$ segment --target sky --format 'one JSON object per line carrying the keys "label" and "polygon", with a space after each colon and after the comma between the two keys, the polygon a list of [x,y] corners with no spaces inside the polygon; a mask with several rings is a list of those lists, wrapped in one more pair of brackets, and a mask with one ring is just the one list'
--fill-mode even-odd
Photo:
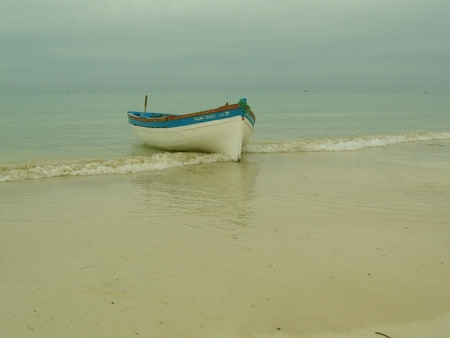
{"label": "sky", "polygon": [[262,91],[365,92],[450,93],[450,1],[444,0],[121,0],[0,0],[0,92],[121,91]]}

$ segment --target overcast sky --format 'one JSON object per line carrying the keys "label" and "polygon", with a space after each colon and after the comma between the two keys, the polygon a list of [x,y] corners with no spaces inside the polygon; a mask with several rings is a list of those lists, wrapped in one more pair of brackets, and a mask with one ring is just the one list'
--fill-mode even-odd
{"label": "overcast sky", "polygon": [[225,91],[234,90],[257,91],[263,90],[278,91],[353,92],[429,92],[450,93],[450,0],[171,0],[0,0],[0,92],[59,91],[165,91],[206,90]]}

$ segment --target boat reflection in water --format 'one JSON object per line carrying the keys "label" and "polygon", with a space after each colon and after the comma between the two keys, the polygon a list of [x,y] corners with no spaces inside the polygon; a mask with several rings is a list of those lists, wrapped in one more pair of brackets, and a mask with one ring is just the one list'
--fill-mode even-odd
{"label": "boat reflection in water", "polygon": [[[215,227],[226,229],[234,229],[246,227],[254,211],[250,203],[255,197],[255,184],[258,175],[259,165],[249,162],[242,161],[238,164],[231,162],[224,162],[180,167],[162,172],[152,172],[141,174],[132,180],[135,185],[141,188],[144,196],[140,210],[142,217],[148,217],[152,221],[159,221],[166,216],[168,220],[174,216],[196,216],[194,217],[182,217],[183,221],[193,222],[198,216]],[[176,222],[180,222],[180,218],[176,217]],[[197,224],[189,224],[185,225],[197,226]],[[201,224],[206,224],[202,220]]]}

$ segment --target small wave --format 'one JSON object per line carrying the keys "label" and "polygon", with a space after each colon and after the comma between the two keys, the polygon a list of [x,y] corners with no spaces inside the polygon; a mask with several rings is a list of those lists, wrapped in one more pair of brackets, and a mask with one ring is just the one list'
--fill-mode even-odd
{"label": "small wave", "polygon": [[245,152],[252,153],[280,153],[303,152],[325,152],[352,151],[375,147],[383,147],[402,143],[422,141],[443,140],[450,140],[450,133],[445,132],[443,133],[433,133],[415,134],[413,133],[401,135],[370,136],[350,137],[331,139],[329,138],[287,142],[270,142],[266,143],[260,142],[251,143],[246,146]]}
{"label": "small wave", "polygon": [[[218,154],[192,153],[174,153],[166,152],[147,157],[131,157],[116,159],[93,159],[39,163],[18,165],[0,166],[0,183],[23,180],[67,176],[79,176],[136,173],[161,170],[190,165],[228,161],[231,160],[227,156]],[[252,142],[243,150],[247,153],[275,153],[352,151],[374,147],[380,147],[409,142],[440,140],[450,140],[450,133],[433,133],[373,136],[350,137],[333,139],[329,138],[287,142]]]}
{"label": "small wave", "polygon": [[124,174],[163,170],[178,167],[206,163],[229,161],[228,157],[224,155],[216,154],[184,153],[162,153],[147,157],[132,157],[117,159],[93,159],[73,161],[41,163],[9,166],[0,166],[0,182],[21,181],[21,180],[68,176],[83,176],[94,175],[117,174]]}

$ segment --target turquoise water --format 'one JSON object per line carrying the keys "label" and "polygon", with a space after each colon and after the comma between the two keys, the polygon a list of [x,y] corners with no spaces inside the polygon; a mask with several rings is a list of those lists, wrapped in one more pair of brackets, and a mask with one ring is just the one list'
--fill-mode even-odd
{"label": "turquoise water", "polygon": [[[129,128],[126,116],[126,110],[142,110],[144,94],[136,93],[68,93],[49,94],[1,94],[0,114],[0,182],[53,176],[78,175],[116,174],[157,170],[193,163],[228,161],[223,156],[199,154],[194,155],[166,153],[142,145]],[[446,95],[424,94],[327,94],[302,92],[298,93],[157,93],[149,94],[148,110],[182,114],[216,107],[228,102],[236,102],[242,97],[246,97],[257,117],[254,134],[244,154],[259,153],[312,151],[353,151],[369,147],[381,147],[399,143],[445,139],[450,139],[450,97]]]}

